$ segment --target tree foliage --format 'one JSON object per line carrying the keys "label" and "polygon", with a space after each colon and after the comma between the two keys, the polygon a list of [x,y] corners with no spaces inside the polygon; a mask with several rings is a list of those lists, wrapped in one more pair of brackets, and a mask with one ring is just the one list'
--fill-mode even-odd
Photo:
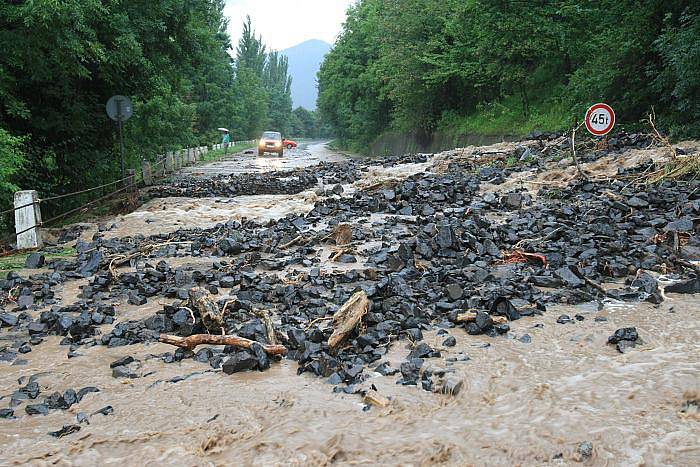
{"label": "tree foliage", "polygon": [[[0,136],[1,155],[0,185],[36,189],[43,195],[68,192],[114,180],[119,172],[116,125],[106,117],[105,102],[114,94],[128,95],[134,103],[134,116],[123,126],[128,166],[137,167],[142,158],[151,159],[167,150],[213,142],[220,137],[216,129],[223,126],[231,129],[235,139],[253,139],[269,126],[284,132],[289,130],[292,110],[286,59],[276,53],[268,54],[261,38],[256,38],[249,18],[234,57],[222,0],[33,0],[0,3]],[[27,169],[19,172],[7,161],[21,161]],[[21,158],[15,143],[20,137],[23,143]],[[3,194],[0,205],[6,207],[11,200]]]}
{"label": "tree foliage", "polygon": [[[507,129],[516,133],[525,122],[537,122],[546,126],[566,126],[592,103],[603,99],[615,107],[621,122],[636,123],[654,106],[665,124],[677,133],[698,135],[700,118],[700,7],[687,0],[572,0],[517,2],[497,0],[360,0],[348,10],[346,22],[333,50],[326,57],[319,73],[319,110],[341,140],[365,146],[387,129],[433,131],[456,119],[479,115],[490,118],[507,111],[515,115]],[[548,112],[559,116],[548,121],[540,119],[540,114]]]}

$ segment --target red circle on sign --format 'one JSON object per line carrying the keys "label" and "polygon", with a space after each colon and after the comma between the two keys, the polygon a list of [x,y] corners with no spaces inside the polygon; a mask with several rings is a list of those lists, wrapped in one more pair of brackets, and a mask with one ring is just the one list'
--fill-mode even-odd
{"label": "red circle on sign", "polygon": [[[585,123],[588,131],[594,135],[599,136],[603,136],[611,131],[615,124],[615,114],[612,108],[608,105],[604,103],[599,103],[594,105],[589,108],[586,114]],[[610,118],[605,127],[596,129],[592,125],[591,119],[595,111],[600,109],[604,110],[609,114]]]}

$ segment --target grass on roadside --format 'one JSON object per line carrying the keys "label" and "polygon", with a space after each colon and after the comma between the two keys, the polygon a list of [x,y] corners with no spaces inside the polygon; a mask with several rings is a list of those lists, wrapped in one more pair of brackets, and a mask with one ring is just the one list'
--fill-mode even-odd
{"label": "grass on roadside", "polygon": [[248,144],[246,145],[241,145],[231,146],[227,149],[221,149],[211,150],[204,154],[196,164],[199,165],[221,159],[223,157],[226,155],[232,155],[256,147],[254,144]]}
{"label": "grass on roadside", "polygon": [[571,112],[564,105],[549,101],[545,101],[532,104],[528,116],[524,115],[521,100],[510,97],[498,102],[493,102],[479,105],[478,111],[468,116],[445,115],[439,125],[442,130],[452,134],[508,135],[522,137],[536,130],[543,131],[558,131],[567,129],[571,123]]}
{"label": "grass on roadside", "polygon": [[[0,273],[6,273],[15,270],[23,269],[27,258],[32,252],[23,252],[3,257],[0,257]],[[39,252],[43,254],[47,261],[54,259],[69,257],[75,255],[75,249],[71,247],[49,247]]]}

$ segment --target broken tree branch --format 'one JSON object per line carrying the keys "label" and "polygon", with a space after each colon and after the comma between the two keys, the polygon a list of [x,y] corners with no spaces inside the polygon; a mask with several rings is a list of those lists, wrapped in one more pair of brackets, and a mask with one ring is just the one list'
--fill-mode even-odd
{"label": "broken tree branch", "polygon": [[[165,334],[161,334],[159,340],[161,342],[183,348],[191,351],[199,345],[228,345],[240,348],[250,349],[253,343],[258,343],[256,341],[233,335],[221,335],[199,334],[183,337]],[[285,355],[287,352],[287,348],[280,344],[268,345],[259,343],[266,352],[271,355]]]}
{"label": "broken tree branch", "polygon": [[656,117],[654,108],[652,107],[650,112],[646,120],[652,131],[651,135],[653,140],[658,144],[664,147],[668,152],[671,159],[677,159],[677,154],[676,149],[671,145],[669,139],[660,133],[656,126]]}
{"label": "broken tree branch", "polygon": [[362,318],[368,311],[370,303],[369,299],[364,291],[359,291],[352,295],[348,301],[333,315],[333,324],[334,330],[328,342],[330,349],[336,348],[350,332],[355,328]]}
{"label": "broken tree branch", "polygon": [[585,123],[581,121],[581,123],[574,127],[572,131],[571,139],[572,157],[577,170],[578,175],[583,179],[587,179],[587,177],[582,170],[578,161],[576,153],[575,141],[576,131]]}
{"label": "broken tree branch", "polygon": [[263,321],[266,331],[268,342],[273,345],[277,344],[277,342],[274,327],[268,310],[254,310],[255,315],[259,317]]}
{"label": "broken tree branch", "polygon": [[281,249],[285,249],[291,246],[292,246],[303,239],[304,238],[303,235],[299,235],[292,240],[286,243],[279,246],[278,248]]}
{"label": "broken tree branch", "polygon": [[[477,312],[466,312],[458,315],[455,321],[458,322],[472,322],[476,320]],[[498,316],[490,315],[491,318],[494,324],[505,324],[508,322],[508,318],[504,316]]]}

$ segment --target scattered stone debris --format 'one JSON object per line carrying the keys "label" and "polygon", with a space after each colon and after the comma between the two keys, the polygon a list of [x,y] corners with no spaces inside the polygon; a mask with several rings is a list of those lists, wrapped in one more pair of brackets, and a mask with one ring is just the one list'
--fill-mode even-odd
{"label": "scattered stone debris", "polygon": [[627,328],[621,328],[615,331],[615,333],[608,338],[608,344],[615,345],[617,350],[621,353],[624,353],[628,350],[642,343],[635,327],[629,327]]}
{"label": "scattered stone debris", "polygon": [[[470,362],[467,354],[451,353],[457,343],[476,335],[532,343],[530,334],[512,335],[513,322],[544,314],[551,305],[593,303],[609,299],[659,304],[664,293],[697,293],[700,289],[698,274],[690,261],[700,254],[700,242],[694,220],[700,217],[697,180],[663,181],[653,190],[631,181],[650,167],[647,163],[619,170],[620,177],[573,179],[564,187],[544,182],[531,191],[513,186],[497,194],[485,189],[487,185],[504,185],[511,175],[523,170],[541,171],[559,151],[543,134],[537,141],[490,159],[418,155],[392,156],[381,161],[357,160],[285,172],[178,179],[172,184],[150,188],[151,196],[224,197],[263,194],[295,194],[314,188],[318,198],[310,212],[263,222],[235,218],[208,228],[183,229],[170,233],[112,238],[103,227],[88,242],[77,238],[81,231],[67,231],[58,241],[75,241],[76,257],[47,260],[38,252],[27,258],[27,266],[43,267],[41,273],[25,277],[13,271],[0,281],[0,332],[18,342],[0,348],[0,362],[18,362],[18,355],[44,344],[46,335],[58,335],[70,356],[79,356],[79,348],[102,344],[111,348],[160,341],[179,347],[156,357],[168,364],[190,359],[229,375],[241,371],[264,371],[283,356],[298,363],[298,373],[309,372],[335,386],[337,391],[358,394],[360,383],[378,374],[437,393],[458,395],[465,382],[455,373],[455,362]],[[41,403],[26,404],[24,412],[34,415],[71,407],[95,387],[54,393]],[[580,155],[583,163],[593,162],[611,152],[650,144],[646,137],[620,135],[607,149]],[[53,292],[57,285],[80,279],[86,280],[75,303],[59,306]],[[140,362],[127,355],[110,364],[114,378],[141,378]],[[29,383],[12,395],[12,406],[0,413],[3,418],[16,416],[13,408],[39,397],[40,388]],[[641,342],[635,328],[622,328],[607,340],[622,353]],[[421,164],[425,169],[405,177],[389,176],[374,180],[368,175],[401,164]],[[398,340],[410,349],[397,370],[386,361],[387,352]],[[135,308],[160,303],[145,319],[125,320],[119,308]],[[585,319],[583,314],[561,314],[556,321],[571,330]],[[212,258],[200,266],[177,266],[173,259]],[[380,394],[364,393],[365,403],[385,407]],[[677,282],[660,289],[656,276],[671,274]],[[423,334],[437,327],[443,332],[429,346]],[[612,279],[619,279],[620,289],[601,286]],[[509,156],[522,162],[516,168],[504,163]]]}
{"label": "scattered stone debris", "polygon": [[64,425],[60,430],[53,432],[48,433],[49,435],[57,438],[61,438],[68,435],[75,433],[81,430],[81,426],[72,424],[73,425]]}
{"label": "scattered stone debris", "polygon": [[591,442],[587,441],[583,441],[577,446],[574,458],[577,462],[583,462],[587,460],[592,457],[593,453],[593,446]]}

